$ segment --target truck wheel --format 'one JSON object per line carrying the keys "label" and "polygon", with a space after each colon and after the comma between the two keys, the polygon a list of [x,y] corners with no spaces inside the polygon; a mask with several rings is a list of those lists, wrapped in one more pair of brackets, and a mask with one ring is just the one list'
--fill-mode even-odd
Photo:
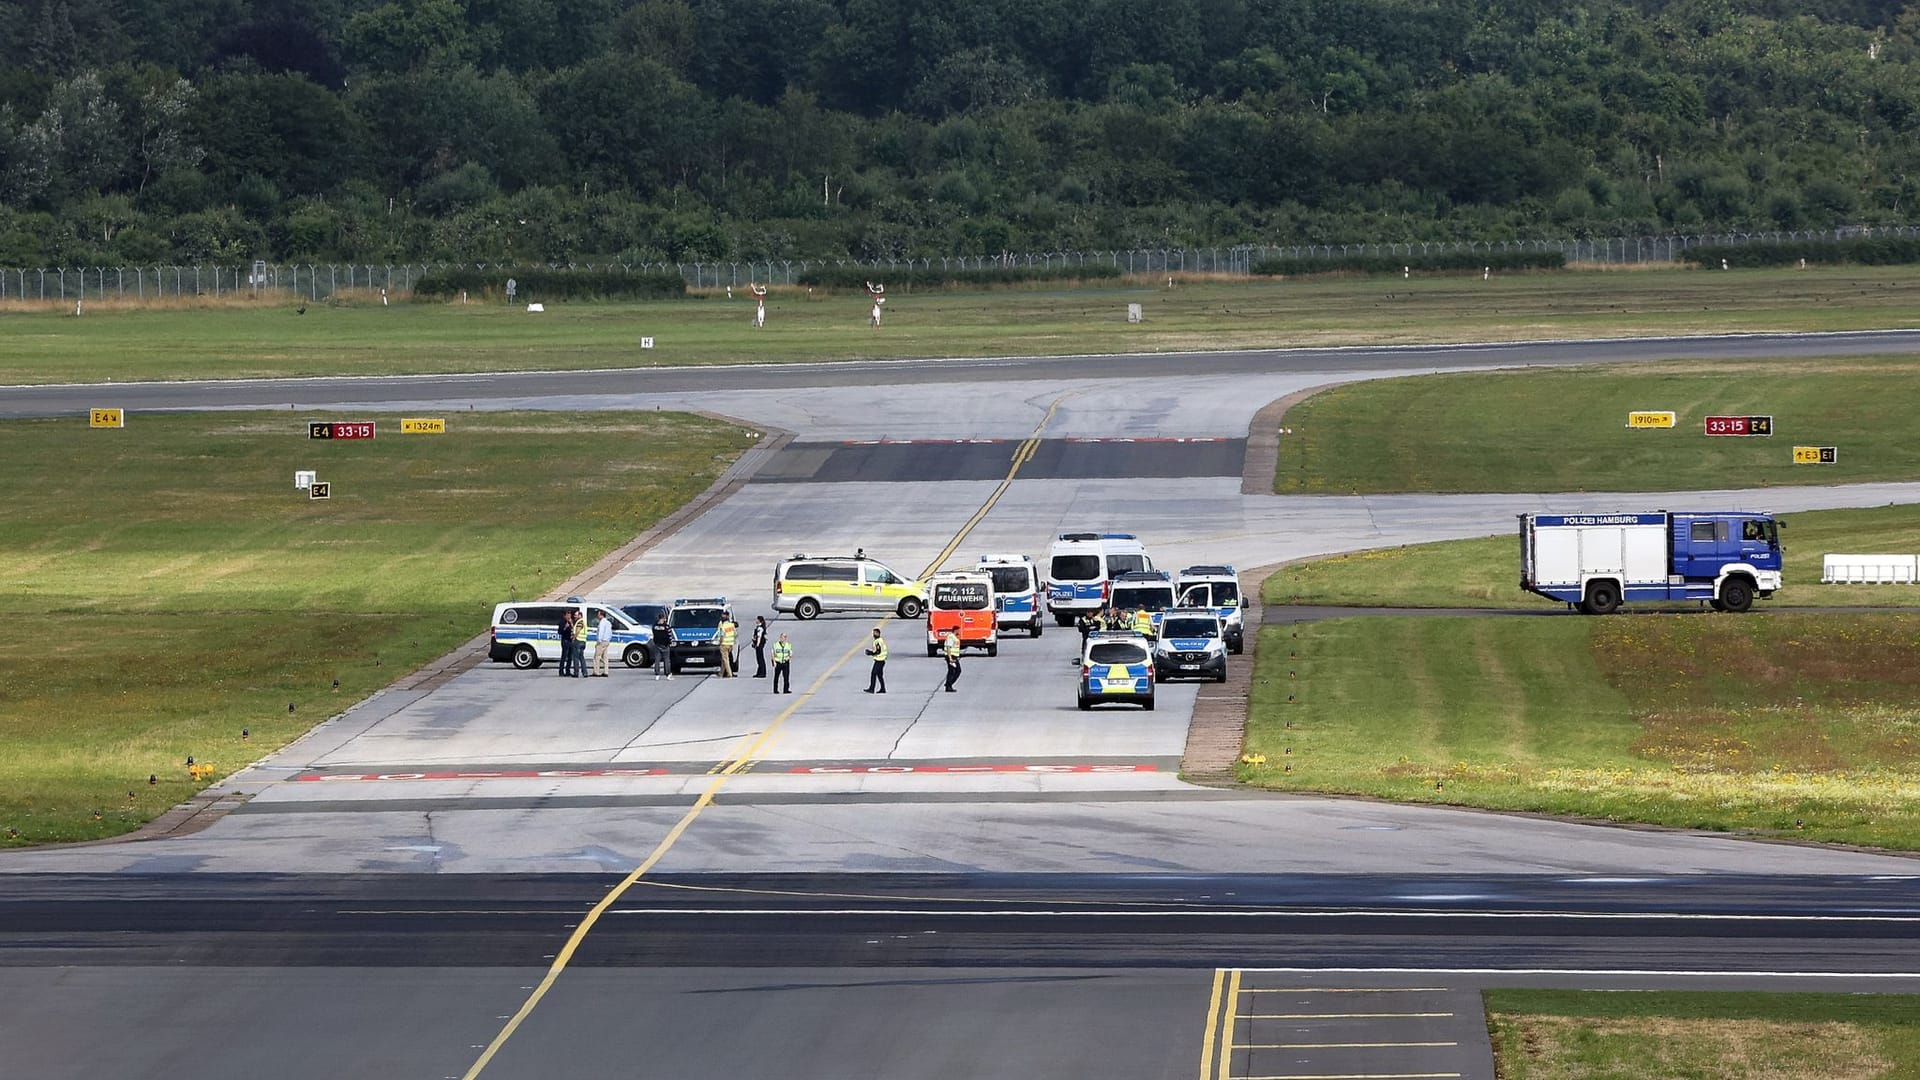
{"label": "truck wheel", "polygon": [[522,670],[526,670],[538,667],[541,663],[536,651],[530,645],[520,645],[513,650],[511,661],[514,668]]}
{"label": "truck wheel", "polygon": [[1588,588],[1586,598],[1582,606],[1587,613],[1601,615],[1610,614],[1620,607],[1621,599],[1617,586],[1610,582],[1592,582]]}
{"label": "truck wheel", "polygon": [[1036,616],[1031,626],[1030,632],[1032,637],[1037,638],[1042,636],[1044,625],[1044,619],[1038,616]]}
{"label": "truck wheel", "polygon": [[625,664],[628,668],[637,669],[649,667],[652,659],[650,651],[644,646],[634,645],[627,649],[623,658]]}
{"label": "truck wheel", "polygon": [[798,600],[794,612],[797,618],[804,620],[812,620],[820,614],[820,605],[818,601],[809,597]]}
{"label": "truck wheel", "polygon": [[919,618],[923,613],[924,609],[921,601],[915,597],[906,597],[901,600],[897,608],[899,617],[910,620]]}
{"label": "truck wheel", "polygon": [[997,642],[990,643],[985,646],[985,652],[988,657],[997,657]]}
{"label": "truck wheel", "polygon": [[940,652],[940,646],[933,644],[927,644],[927,657],[932,658],[938,656]]}
{"label": "truck wheel", "polygon": [[1746,578],[1730,578],[1722,584],[1720,601],[1728,612],[1742,613],[1751,609],[1753,598],[1753,590]]}
{"label": "truck wheel", "polygon": [[1719,612],[1723,612],[1727,610],[1725,603],[1717,597],[1708,600],[1709,607],[1714,611]]}

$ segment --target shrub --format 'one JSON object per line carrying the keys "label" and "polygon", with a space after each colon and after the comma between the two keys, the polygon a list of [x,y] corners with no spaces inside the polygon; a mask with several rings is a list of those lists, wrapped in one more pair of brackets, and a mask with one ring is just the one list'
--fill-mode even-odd
{"label": "shrub", "polygon": [[1920,237],[1895,237],[1875,238],[1864,237],[1853,239],[1792,241],[1774,244],[1706,246],[1687,249],[1679,255],[1682,261],[1716,269],[1723,258],[1730,267],[1745,268],[1777,267],[1795,264],[1803,257],[1809,264],[1837,264],[1890,265],[1920,262]]}
{"label": "shrub", "polygon": [[1560,269],[1565,267],[1565,256],[1559,252],[1508,252],[1467,251],[1426,254],[1309,256],[1272,258],[1259,261],[1251,267],[1253,275],[1288,276],[1336,272],[1399,273],[1405,268],[1427,271],[1468,271],[1486,268],[1505,270]]}
{"label": "shrub", "polygon": [[1074,266],[1015,266],[972,269],[952,269],[928,267],[910,268],[891,267],[885,270],[855,264],[842,267],[823,267],[810,270],[796,278],[798,284],[815,287],[861,289],[870,281],[884,284],[889,290],[934,289],[956,286],[1004,285],[1041,281],[1104,281],[1122,277],[1121,269],[1108,264],[1090,264]]}
{"label": "shrub", "polygon": [[612,299],[659,299],[686,295],[686,284],[679,272],[631,271],[618,268],[513,267],[489,264],[484,269],[470,266],[443,267],[428,272],[415,282],[414,293],[417,297],[450,299],[465,290],[470,296],[504,296],[506,282],[512,278],[517,284],[515,300],[538,301]]}

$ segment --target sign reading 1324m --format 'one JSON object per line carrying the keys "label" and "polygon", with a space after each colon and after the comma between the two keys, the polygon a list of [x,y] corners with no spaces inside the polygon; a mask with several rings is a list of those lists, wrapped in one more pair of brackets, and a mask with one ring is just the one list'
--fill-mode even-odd
{"label": "sign reading 1324m", "polygon": [[1709,416],[1705,418],[1705,434],[1711,436],[1771,436],[1773,432],[1773,417],[1769,415],[1761,416]]}
{"label": "sign reading 1324m", "polygon": [[374,439],[376,435],[375,422],[317,422],[309,422],[309,438],[345,440],[358,439]]}

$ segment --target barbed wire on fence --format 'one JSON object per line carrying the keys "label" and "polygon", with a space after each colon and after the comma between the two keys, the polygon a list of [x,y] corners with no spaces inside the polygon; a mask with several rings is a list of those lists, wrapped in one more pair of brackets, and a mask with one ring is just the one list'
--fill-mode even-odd
{"label": "barbed wire on fence", "polygon": [[[1758,246],[1859,239],[1920,237],[1920,226],[1848,226],[1826,230],[1761,231],[1548,240],[1388,242],[1143,248],[1122,250],[871,259],[835,258],[543,264],[548,268],[647,273],[676,272],[693,288],[741,287],[749,282],[792,287],[815,269],[857,267],[882,276],[905,269],[953,271],[1032,267],[1047,269],[1102,265],[1133,275],[1198,273],[1248,276],[1261,261],[1403,256],[1409,258],[1466,253],[1557,253],[1569,263],[1628,265],[1672,263],[1690,248]],[[353,291],[409,293],[427,273],[452,268],[499,269],[501,283],[528,264],[495,262],[345,263],[275,263],[258,260],[249,263],[112,267],[0,268],[0,300],[72,301],[231,295],[267,291],[318,300]],[[522,289],[520,299],[539,299]]]}

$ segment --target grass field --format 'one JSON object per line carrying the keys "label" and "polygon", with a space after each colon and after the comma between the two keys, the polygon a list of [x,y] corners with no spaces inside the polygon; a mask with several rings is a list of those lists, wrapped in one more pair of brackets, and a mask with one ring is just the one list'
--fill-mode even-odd
{"label": "grass field", "polygon": [[[1920,386],[1920,356],[1676,363],[1435,376],[1373,381],[1328,389],[1288,409],[1274,485],[1278,493],[1662,491],[1908,480],[1920,477],[1920,448],[1907,387]],[[1772,415],[1776,429],[1772,437],[1707,437],[1702,430],[1706,415]],[[1795,465],[1790,450],[1795,444],[1839,447],[1838,462],[1830,465]],[[1667,409],[1677,413],[1674,429],[1627,429],[1628,412]]]}
{"label": "grass field", "polygon": [[[1284,567],[1268,578],[1262,595],[1266,603],[1385,607],[1460,607],[1552,610],[1562,605],[1519,589],[1519,543],[1516,524],[1514,531],[1491,538],[1436,543],[1330,557]],[[1920,506],[1894,506],[1870,509],[1796,513],[1783,517],[1784,585],[1772,600],[1757,601],[1757,608],[1920,606],[1920,586],[1855,586],[1819,584],[1824,554],[1839,552],[1920,553]],[[1756,508],[1765,509],[1764,494],[1756,497]]]}
{"label": "grass field", "polygon": [[[0,486],[9,504],[0,522],[0,592],[11,615],[0,628],[0,845],[91,838],[134,829],[200,787],[184,769],[188,755],[228,773],[484,629],[491,603],[539,594],[638,533],[706,487],[752,440],[743,430],[680,414],[471,414],[452,417],[447,435],[402,437],[385,431],[373,442],[311,443],[301,414],[232,414],[140,415],[123,430],[88,430],[83,419],[0,422]],[[333,485],[329,502],[310,501],[292,487],[292,473],[310,467]]]}
{"label": "grass field", "polygon": [[[1400,278],[1329,277],[1287,281],[1157,281],[1093,287],[1040,286],[967,293],[891,293],[882,330],[866,327],[866,295],[776,288],[764,330],[751,328],[752,304],[741,291],[652,304],[553,304],[540,316],[506,305],[354,302],[336,306],[310,303],[300,316],[291,297],[124,310],[94,301],[77,319],[70,305],[0,304],[0,383],[549,369],[891,357],[1013,355],[1674,334],[1714,331],[1842,330],[1920,326],[1920,267],[1717,272],[1678,269],[1631,272],[1573,271],[1498,276],[1486,283],[1471,275]],[[1125,322],[1128,303],[1143,304],[1143,323]],[[652,351],[639,348],[642,336],[656,339]]]}
{"label": "grass field", "polygon": [[1499,1076],[1504,1080],[1711,1080],[1913,1080],[1920,1077],[1920,998],[1905,995],[1705,992],[1635,992],[1502,989],[1485,993]]}
{"label": "grass field", "polygon": [[1242,779],[1267,786],[1920,850],[1920,615],[1783,613],[1764,617],[1715,617],[1675,614],[1603,618],[1385,617],[1344,619],[1261,631],[1246,747],[1267,763],[1241,766]]}

